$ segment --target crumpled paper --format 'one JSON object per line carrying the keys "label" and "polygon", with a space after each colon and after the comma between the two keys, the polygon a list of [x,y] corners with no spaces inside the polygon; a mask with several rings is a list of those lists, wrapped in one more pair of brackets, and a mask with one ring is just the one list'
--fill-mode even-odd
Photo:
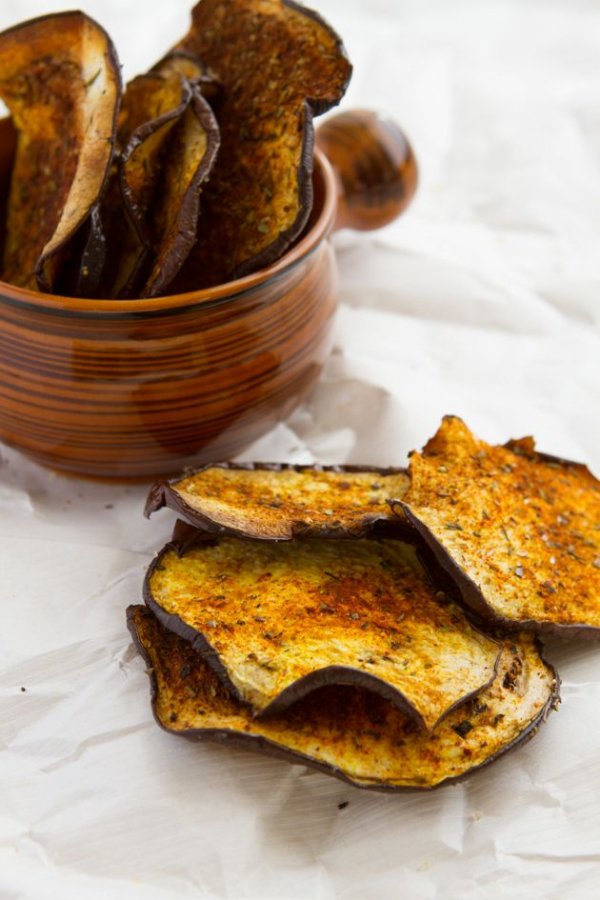
{"label": "crumpled paper", "polygon": [[[192,744],[160,732],[151,717],[146,673],[125,629],[124,608],[140,599],[143,574],[153,554],[169,537],[173,517],[165,511],[146,521],[141,514],[147,486],[99,485],[46,472],[9,448],[0,448],[0,521],[2,589],[0,648],[0,897],[32,900],[234,898],[269,900],[396,898],[596,897],[600,842],[600,650],[594,645],[552,642],[546,651],[563,676],[563,705],[530,743],[464,783],[429,794],[383,795],[360,791],[307,769],[210,744]],[[532,432],[547,452],[587,461],[600,475],[600,68],[600,10],[596,4],[503,0],[415,3],[410,0],[323,0],[318,6],[344,36],[356,72],[344,106],[378,107],[404,124],[422,165],[420,192],[408,215],[379,233],[335,235],[342,284],[335,349],[311,400],[242,455],[244,459],[400,464],[434,432],[443,413],[459,413],[480,436],[494,443]],[[128,78],[160,56],[187,26],[188,2],[89,0],[84,7],[114,35]],[[5,0],[0,11],[1,27],[54,8],[41,0]]]}

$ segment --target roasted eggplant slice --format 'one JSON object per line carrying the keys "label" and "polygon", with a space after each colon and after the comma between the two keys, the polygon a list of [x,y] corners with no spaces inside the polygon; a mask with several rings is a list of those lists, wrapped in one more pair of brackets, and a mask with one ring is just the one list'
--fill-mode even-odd
{"label": "roasted eggplant slice", "polygon": [[211,109],[198,86],[190,85],[191,101],[170,137],[168,149],[164,159],[161,182],[163,186],[153,210],[150,229],[153,252],[152,267],[141,292],[141,296],[153,297],[165,292],[187,258],[196,240],[196,229],[200,208],[200,196],[203,183],[207,180],[216,156],[220,141],[218,125]]}
{"label": "roasted eggplant slice", "polygon": [[281,256],[305,225],[312,205],[313,117],[340,102],[352,73],[340,39],[318,15],[288,0],[202,0],[193,9],[191,30],[177,48],[198,55],[214,72],[223,86],[223,101],[218,115],[222,141],[220,155],[205,196],[196,245],[177,282],[179,291],[223,282],[249,273]]}
{"label": "roasted eggplant slice", "polygon": [[275,718],[256,719],[232,697],[191,645],[160,625],[156,618],[142,606],[128,608],[128,622],[133,638],[148,665],[152,688],[152,705],[157,722],[164,730],[190,738],[215,739],[309,765],[363,788],[392,791],[432,789],[467,776],[533,736],[552,706],[558,705],[558,680],[555,671],[542,660],[532,636],[523,635],[516,644],[504,642],[495,681],[484,691],[448,716],[432,733],[424,732],[386,700],[359,688],[324,686]]}
{"label": "roasted eggplant slice", "polygon": [[458,417],[445,417],[442,426],[420,454],[413,454],[410,463],[410,489],[396,505],[433,550],[438,561],[459,585],[465,601],[483,617],[510,628],[558,634],[569,637],[600,637],[600,483],[585,466],[536,452],[532,438],[509,442],[506,446],[491,446],[475,437]]}
{"label": "roasted eggplant slice", "polygon": [[147,516],[165,506],[172,508],[191,524],[204,530],[266,540],[289,540],[297,536],[356,537],[368,534],[378,523],[394,521],[387,499],[402,497],[408,485],[408,476],[403,469],[380,469],[352,466],[320,466],[277,464],[243,464],[221,463],[208,465],[168,482],[158,482],[151,489],[144,512]]}
{"label": "roasted eggplant slice", "polygon": [[10,190],[2,276],[4,280],[31,289],[52,290],[60,272],[62,256],[99,201],[111,165],[121,87],[117,56],[109,37],[97,23],[80,12],[68,12],[35,19],[7,30],[0,35],[0,96],[8,107],[18,132],[18,143]]}
{"label": "roasted eggplant slice", "polygon": [[430,729],[452,708],[493,680],[499,649],[497,642],[474,629],[460,609],[429,583],[413,547],[398,540],[363,539],[346,541],[312,539],[294,542],[254,542],[227,537],[210,539],[181,553],[171,544],[160,553],[147,573],[144,595],[146,603],[165,626],[188,640],[202,653],[236,698],[252,706],[256,714],[276,713],[324,683],[362,685],[386,697]]}
{"label": "roasted eggplant slice", "polygon": [[102,214],[108,236],[109,264],[104,274],[101,293],[106,296],[127,298],[135,295],[144,277],[144,268],[152,249],[147,219],[152,202],[157,191],[163,155],[169,135],[189,102],[190,90],[176,74],[170,78],[163,78],[159,73],[139,76],[128,83],[123,99],[118,128],[119,160],[113,171]]}
{"label": "roasted eggplant slice", "polygon": [[123,147],[119,167],[120,187],[115,183],[107,200],[105,216],[110,221],[109,230],[113,259],[119,262],[107,276],[106,292],[117,297],[155,296],[165,289],[185,260],[195,240],[201,189],[213,163],[219,142],[218,127],[214,116],[199,87],[188,78],[193,72],[199,81],[205,69],[188,58],[183,62],[173,57],[148,74],[140,76],[127,85],[119,126],[119,143]]}

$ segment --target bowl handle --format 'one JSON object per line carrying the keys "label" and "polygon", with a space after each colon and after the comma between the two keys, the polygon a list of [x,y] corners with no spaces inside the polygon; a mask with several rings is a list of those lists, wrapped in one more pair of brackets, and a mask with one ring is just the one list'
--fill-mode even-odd
{"label": "bowl handle", "polygon": [[372,230],[384,226],[399,216],[410,203],[417,188],[418,178],[417,163],[408,139],[398,125],[370,110],[350,110],[328,118],[316,131],[316,144],[325,153],[337,176],[339,193],[335,230],[346,227],[358,230]]}

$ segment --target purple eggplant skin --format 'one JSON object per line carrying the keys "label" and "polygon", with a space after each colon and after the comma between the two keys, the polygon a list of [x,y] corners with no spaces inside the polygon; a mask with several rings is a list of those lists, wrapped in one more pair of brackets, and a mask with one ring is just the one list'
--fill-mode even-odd
{"label": "purple eggplant skin", "polygon": [[276,538],[250,533],[242,528],[223,525],[194,509],[179,496],[173,486],[184,478],[188,478],[214,468],[236,471],[270,471],[275,472],[292,471],[300,473],[311,472],[327,472],[343,474],[368,473],[385,476],[406,474],[405,467],[380,467],[364,465],[323,465],[256,462],[250,463],[237,463],[226,461],[207,464],[187,471],[173,479],[159,481],[151,486],[145,505],[144,514],[146,518],[164,507],[169,507],[191,525],[198,529],[219,535],[227,535],[256,540],[293,540],[299,538],[316,536],[326,538],[359,538],[375,532],[381,535],[410,537],[414,530],[395,516],[383,516],[379,513],[370,516],[366,513],[360,525],[353,527],[313,525],[300,521],[291,523],[289,533]]}
{"label": "purple eggplant skin", "polygon": [[330,775],[355,788],[383,793],[406,794],[430,792],[455,784],[461,783],[508,753],[519,748],[533,738],[552,710],[557,709],[560,703],[560,679],[554,667],[543,658],[541,644],[536,640],[544,664],[550,669],[554,679],[553,689],[535,719],[511,742],[500,749],[496,754],[457,777],[449,777],[434,785],[412,786],[403,786],[380,784],[367,784],[354,780],[336,766],[324,763],[300,752],[288,749],[264,737],[239,733],[228,729],[191,729],[175,732],[164,724],[157,715],[156,703],[158,694],[158,682],[150,657],[138,636],[134,618],[138,607],[131,605],[126,610],[127,623],[133,643],[144,661],[150,682],[151,706],[154,718],[160,728],[168,733],[173,733],[192,741],[213,740],[231,747],[248,750],[293,764],[303,764],[324,774]]}

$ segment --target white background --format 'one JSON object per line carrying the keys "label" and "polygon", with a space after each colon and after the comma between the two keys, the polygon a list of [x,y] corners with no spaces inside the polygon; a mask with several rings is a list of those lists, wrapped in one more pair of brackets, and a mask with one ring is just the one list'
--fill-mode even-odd
{"label": "white background", "polygon": [[[563,675],[563,705],[531,743],[464,784],[429,795],[392,796],[362,792],[305,769],[210,745],[192,745],[163,733],[151,722],[146,675],[124,628],[124,607],[139,600],[144,568],[170,533],[172,519],[166,511],[147,523],[141,513],[146,487],[97,486],[45,472],[6,448],[0,448],[0,750],[0,898],[8,900],[251,898],[258,900],[442,898],[596,898],[600,857],[600,648],[556,643],[548,651]],[[344,37],[356,74],[343,105],[382,109],[405,125],[422,166],[417,202],[401,221],[374,235],[343,233],[335,236],[342,282],[336,346],[324,377],[309,403],[245,454],[245,458],[400,464],[434,432],[443,413],[459,413],[480,436],[495,442],[533,432],[544,451],[587,461],[600,475],[600,4],[590,0],[438,0],[323,0],[319,8]],[[186,30],[189,6],[181,0],[89,0],[85,8],[114,36],[127,78],[148,67]],[[0,28],[56,8],[41,0],[1,0]]]}

